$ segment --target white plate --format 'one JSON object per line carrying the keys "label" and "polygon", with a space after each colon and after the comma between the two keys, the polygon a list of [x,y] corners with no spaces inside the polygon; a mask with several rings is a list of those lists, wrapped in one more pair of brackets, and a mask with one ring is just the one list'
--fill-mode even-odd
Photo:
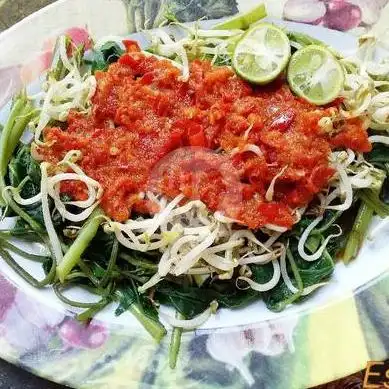
{"label": "white plate", "polygon": [[[334,275],[329,284],[309,298],[304,303],[290,307],[281,313],[275,313],[268,310],[263,302],[259,301],[242,310],[221,310],[204,325],[202,329],[226,328],[257,323],[289,315],[294,315],[304,310],[318,307],[331,301],[339,296],[345,296],[378,276],[389,268],[389,263],[386,259],[389,255],[389,248],[385,240],[385,234],[389,232],[389,227],[386,222],[380,222],[376,220],[366,243],[357,260],[350,265],[346,267],[341,263],[337,263]],[[351,55],[357,48],[357,39],[350,35],[320,27],[269,19],[268,20],[294,31],[306,33],[327,43],[345,55]],[[0,262],[0,271],[5,274],[21,288],[41,301],[57,309],[66,308],[57,298],[55,294],[49,289],[43,290],[37,290],[25,282],[12,271],[4,262]],[[133,317],[130,321],[127,316],[114,317],[114,306],[112,305],[98,315],[98,319],[107,322],[120,324],[126,326],[140,326]],[[19,258],[21,263],[37,278],[42,277],[41,266]],[[84,301],[90,297],[81,289],[73,292],[74,299]],[[141,33],[130,36],[145,46],[147,42],[146,36]],[[7,110],[2,110],[0,114],[1,122],[7,115]],[[213,23],[208,21],[205,25]]]}

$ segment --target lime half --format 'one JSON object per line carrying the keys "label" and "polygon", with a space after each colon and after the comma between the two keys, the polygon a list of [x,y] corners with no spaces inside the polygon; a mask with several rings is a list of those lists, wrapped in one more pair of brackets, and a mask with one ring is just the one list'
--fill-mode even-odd
{"label": "lime half", "polygon": [[262,23],[256,25],[246,32],[240,41],[236,45],[233,57],[233,66],[238,75],[252,83],[259,84],[266,84],[274,80],[286,67],[291,54],[291,49],[289,40],[286,34],[279,28],[269,23]]}
{"label": "lime half", "polygon": [[240,13],[226,20],[219,23],[212,28],[218,30],[232,30],[237,29],[246,30],[254,23],[259,21],[267,16],[266,8],[264,4],[260,4],[251,10],[245,13]]}
{"label": "lime half", "polygon": [[311,45],[297,51],[292,57],[288,69],[288,81],[291,88],[297,95],[304,98],[310,102],[319,105],[325,105],[335,100],[340,94],[344,86],[344,72],[340,63],[330,51],[322,46],[315,45]]}

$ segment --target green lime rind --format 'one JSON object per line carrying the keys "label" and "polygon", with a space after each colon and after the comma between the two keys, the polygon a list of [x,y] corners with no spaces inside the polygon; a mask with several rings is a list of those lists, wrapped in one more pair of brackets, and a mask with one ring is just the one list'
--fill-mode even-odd
{"label": "green lime rind", "polygon": [[233,66],[237,74],[244,79],[252,83],[262,85],[270,83],[280,75],[287,66],[291,55],[291,49],[290,42],[285,32],[281,29],[270,23],[260,23],[248,30],[236,45],[233,57]]}
{"label": "green lime rind", "polygon": [[332,53],[327,48],[317,45],[310,45],[299,50],[293,54],[288,67],[287,76],[289,85],[294,93],[312,103],[318,105],[325,105],[330,103],[336,99],[341,93],[344,87],[345,76],[342,66]]}

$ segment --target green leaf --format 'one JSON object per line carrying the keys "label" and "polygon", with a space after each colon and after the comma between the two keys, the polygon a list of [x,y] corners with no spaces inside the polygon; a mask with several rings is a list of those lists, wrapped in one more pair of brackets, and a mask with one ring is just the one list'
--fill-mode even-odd
{"label": "green leaf", "polygon": [[144,295],[139,295],[136,283],[132,281],[129,285],[124,286],[120,286],[116,293],[119,301],[119,305],[115,311],[115,315],[118,316],[129,310],[132,305],[137,304],[141,309],[144,315],[149,318],[155,321],[158,321],[158,312],[154,305],[148,297]]}
{"label": "green leaf", "polygon": [[220,294],[217,300],[220,306],[221,307],[231,309],[238,309],[243,308],[247,306],[251,303],[257,300],[261,299],[261,294],[251,289],[247,290],[241,290],[237,289],[235,285],[235,280],[234,283],[234,290],[229,294]]}
{"label": "green leaf", "polygon": [[[36,222],[44,229],[44,221],[42,208],[41,203],[36,203],[38,204],[26,207],[22,207],[23,210]],[[30,227],[23,219],[19,218],[17,221],[13,230],[14,233],[19,233],[23,231],[30,231]],[[56,229],[61,230],[64,225],[61,215],[57,212],[55,212],[52,217],[53,224]],[[49,199],[50,208],[53,209],[53,203],[51,199]]]}
{"label": "green leaf", "polygon": [[246,306],[253,301],[260,298],[260,294],[252,290],[240,290],[236,287],[235,280],[229,281],[216,281],[207,287],[200,288],[187,285],[178,285],[165,281],[157,285],[155,297],[159,303],[172,306],[181,314],[189,320],[200,314],[209,307],[210,303],[215,300],[219,303],[220,307],[228,308],[232,309]]}
{"label": "green leaf", "polygon": [[131,267],[131,269],[136,271],[138,275],[144,275],[150,277],[156,273],[158,269],[158,263],[161,256],[160,252],[157,256],[149,255],[149,253],[142,253],[130,250],[126,250],[125,252],[120,253],[120,257],[122,261],[123,261]]}
{"label": "green leaf", "polygon": [[39,165],[37,161],[32,158],[31,153],[30,146],[23,145],[18,148],[16,153],[9,163],[8,169],[8,176],[10,184],[15,187],[19,186],[22,181],[28,176],[30,180],[23,188],[24,194],[22,190],[21,196],[27,198],[35,195],[40,192],[40,188],[41,174]]}
{"label": "green leaf", "polygon": [[[289,246],[290,253],[293,258],[295,269],[292,268],[291,260],[287,260],[287,271],[290,278],[296,289],[301,281],[303,289],[305,288],[328,281],[333,273],[335,266],[333,258],[340,250],[345,242],[341,239],[337,238],[332,239],[323,254],[317,261],[309,262],[300,257],[298,250],[298,243],[302,233],[314,219],[311,217],[305,217],[300,222],[290,233]],[[277,286],[270,291],[263,294],[264,300],[268,308],[274,311],[279,311],[285,308],[285,303],[295,300],[299,301],[303,298],[298,295],[294,296],[281,277]],[[308,251],[315,251],[325,239],[330,235],[338,233],[339,229],[335,225],[337,218],[333,212],[328,211],[319,225],[308,241],[305,250]],[[253,274],[257,281],[262,283],[268,281],[273,273],[272,266],[266,268],[258,267]],[[319,232],[322,227],[322,233]],[[307,249],[311,246],[311,250]],[[298,278],[296,277],[297,272]]]}
{"label": "green leaf", "polygon": [[213,291],[206,290],[196,287],[192,287],[181,285],[177,285],[166,282],[162,282],[157,287],[156,293],[155,297],[159,303],[172,306],[180,313],[188,319],[191,319],[204,311],[214,299]]}
{"label": "green leaf", "polygon": [[53,262],[52,258],[47,258],[47,259],[44,263],[43,261],[42,267],[44,271],[44,272],[46,275],[49,274],[50,271],[52,267],[53,263]]}
{"label": "green leaf", "polygon": [[[299,223],[295,225],[293,229],[289,234],[290,236],[299,237],[301,236],[306,229],[315,219],[315,217],[311,216],[304,216],[300,221]],[[320,228],[320,224],[319,226],[316,228]]]}
{"label": "green leaf", "polygon": [[[32,158],[31,153],[30,146],[26,145],[20,145],[16,151],[16,153],[11,160],[8,167],[8,183],[14,187],[18,187],[27,177],[28,179],[23,186],[20,193],[21,197],[28,199],[40,193],[40,188],[41,174],[38,162]],[[21,207],[31,218],[43,227],[44,223],[41,205],[39,202],[30,206]],[[25,221],[19,219],[15,227],[16,230],[29,229]],[[58,227],[62,225],[62,221],[58,214],[55,214],[53,219],[54,221],[54,225]]]}
{"label": "green leaf", "polygon": [[85,63],[91,65],[93,74],[97,71],[106,71],[109,65],[113,63],[118,61],[119,58],[123,55],[125,51],[115,42],[110,42],[105,43],[99,50],[92,50],[85,55],[84,59]]}
{"label": "green leaf", "polygon": [[[325,252],[319,260],[312,262],[308,262],[303,259],[297,254],[297,250],[291,250],[295,252],[294,253],[296,264],[299,270],[299,273],[303,282],[304,288],[315,285],[319,283],[327,281],[333,273],[334,269],[334,263],[330,255]],[[297,243],[295,248],[297,249]]]}
{"label": "green leaf", "polygon": [[134,304],[138,302],[138,298],[139,298],[138,294],[133,287],[129,287],[127,288],[123,288],[119,289],[116,293],[118,297],[119,303],[119,305],[115,311],[115,315],[118,316],[122,315],[125,312]]}
{"label": "green leaf", "polygon": [[152,302],[145,297],[139,296],[137,292],[136,286],[133,282],[133,285],[120,288],[115,293],[116,297],[121,302],[115,313],[116,315],[120,315],[126,311],[130,311],[157,342],[160,342],[166,334],[166,330],[158,319],[158,313]]}
{"label": "green leaf", "polygon": [[123,55],[125,51],[115,42],[106,42],[100,49],[100,50],[103,55],[105,61],[110,64],[116,62]]}
{"label": "green leaf", "polygon": [[389,205],[389,178],[385,178],[387,179],[385,180],[381,191],[380,198],[381,201],[386,204]]}
{"label": "green leaf", "polygon": [[364,156],[366,160],[374,165],[381,165],[389,162],[389,147],[382,144],[377,143],[373,145],[373,150],[369,153],[365,154]]}
{"label": "green leaf", "polygon": [[274,268],[271,262],[267,264],[263,265],[252,265],[250,266],[253,276],[252,274],[252,279],[256,282],[262,284],[263,284],[269,281],[273,276],[274,272]]}
{"label": "green leaf", "polygon": [[276,312],[283,311],[284,307],[283,303],[292,297],[293,295],[284,282],[279,282],[277,286],[270,292],[266,292],[263,294],[263,298],[266,305],[269,310]]}
{"label": "green leaf", "polygon": [[130,284],[123,286],[119,286],[115,293],[116,300],[120,301],[115,313],[118,316],[129,310],[158,343],[159,343],[166,334],[166,330],[159,321],[157,310],[152,301],[144,295],[139,295],[137,288],[138,287],[135,282],[131,280]]}

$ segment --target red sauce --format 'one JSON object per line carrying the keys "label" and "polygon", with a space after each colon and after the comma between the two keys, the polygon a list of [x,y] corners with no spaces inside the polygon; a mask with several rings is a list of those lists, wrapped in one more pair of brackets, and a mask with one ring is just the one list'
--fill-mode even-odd
{"label": "red sauce", "polygon": [[[213,67],[208,61],[194,61],[191,66],[189,82],[180,81],[180,71],[168,61],[146,56],[139,52],[136,45],[127,45],[129,53],[124,56],[106,72],[97,73],[98,88],[93,100],[93,113],[87,116],[71,111],[66,129],[46,128],[44,136],[50,146],[39,150],[46,160],[56,162],[70,150],[81,150],[83,157],[79,164],[89,176],[100,182],[104,189],[102,207],[107,215],[118,221],[125,221],[131,216],[131,212],[150,213],[157,211],[156,206],[139,198],[139,193],[151,190],[172,198],[182,192],[189,199],[200,199],[213,211],[218,210],[252,228],[273,224],[290,228],[294,222],[294,210],[309,203],[318,192],[325,188],[335,171],[329,166],[329,154],[333,148],[351,148],[356,151],[366,152],[372,149],[362,122],[356,119],[343,123],[334,136],[324,133],[317,122],[322,118],[330,115],[340,102],[331,107],[318,108],[293,95],[284,81],[280,80],[267,87],[256,88],[240,79],[228,67]],[[73,183],[64,183],[61,190],[76,198],[83,198],[83,189]],[[266,192],[273,178],[285,167],[288,167],[277,181],[272,201],[266,201]],[[250,151],[235,154],[236,148],[243,149],[247,144],[259,146],[262,156]]]}

